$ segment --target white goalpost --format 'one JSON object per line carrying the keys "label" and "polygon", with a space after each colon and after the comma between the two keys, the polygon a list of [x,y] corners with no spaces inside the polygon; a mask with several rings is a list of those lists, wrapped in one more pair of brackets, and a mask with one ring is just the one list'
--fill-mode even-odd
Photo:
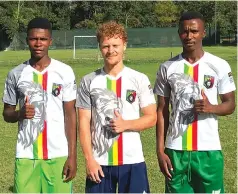
{"label": "white goalpost", "polygon": [[73,58],[76,59],[87,59],[91,60],[95,59],[99,61],[101,59],[102,59],[100,52],[99,47],[96,36],[74,36],[73,49]]}

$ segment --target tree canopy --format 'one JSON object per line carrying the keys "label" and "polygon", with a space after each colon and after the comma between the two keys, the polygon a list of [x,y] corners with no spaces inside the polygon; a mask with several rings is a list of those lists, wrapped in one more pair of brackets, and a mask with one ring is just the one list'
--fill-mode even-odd
{"label": "tree canopy", "polygon": [[236,34],[237,30],[237,1],[69,1],[20,1],[0,1],[0,32],[4,33],[11,39],[15,33],[27,31],[26,30],[27,23],[32,19],[37,16],[47,17],[52,22],[54,30],[65,30],[81,28],[86,28],[90,29],[95,28],[104,21],[109,20],[115,20],[125,25],[125,27],[132,28],[157,27],[168,27],[177,25],[181,13],[190,10],[195,10],[201,12],[204,16],[208,26],[215,26],[219,28],[221,35]]}

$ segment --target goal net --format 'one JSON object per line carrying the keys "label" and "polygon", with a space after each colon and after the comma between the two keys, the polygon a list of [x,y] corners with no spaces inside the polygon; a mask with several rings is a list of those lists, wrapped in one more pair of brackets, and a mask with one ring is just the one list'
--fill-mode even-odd
{"label": "goal net", "polygon": [[96,36],[74,36],[73,57],[75,59],[81,59],[98,60],[102,59],[100,52],[99,47]]}

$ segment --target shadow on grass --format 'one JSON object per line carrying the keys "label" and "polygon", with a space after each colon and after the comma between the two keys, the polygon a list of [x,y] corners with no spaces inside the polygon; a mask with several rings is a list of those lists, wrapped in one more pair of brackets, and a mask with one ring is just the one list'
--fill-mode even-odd
{"label": "shadow on grass", "polygon": [[9,188],[9,192],[10,190],[13,194],[13,188],[15,187],[11,186]]}

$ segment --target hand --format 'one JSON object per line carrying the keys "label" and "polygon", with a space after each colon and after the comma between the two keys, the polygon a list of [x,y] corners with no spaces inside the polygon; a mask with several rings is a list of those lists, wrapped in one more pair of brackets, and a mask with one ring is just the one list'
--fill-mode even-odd
{"label": "hand", "polygon": [[201,94],[203,98],[204,99],[199,100],[195,100],[194,107],[195,112],[200,113],[210,113],[212,108],[212,106],[209,101],[206,95],[202,89]]}
{"label": "hand", "polygon": [[170,160],[168,156],[164,153],[160,153],[159,155],[158,153],[158,160],[160,168],[160,170],[164,175],[167,179],[171,180],[172,178],[172,174],[171,176],[170,171],[173,171],[173,168]]}
{"label": "hand", "polygon": [[103,177],[104,177],[104,172],[103,174],[102,167],[94,160],[96,159],[92,159],[86,162],[86,173],[88,178],[92,181],[97,182],[95,183],[100,183],[101,181],[100,176]]}
{"label": "hand", "polygon": [[63,182],[68,182],[72,180],[76,175],[77,167],[76,157],[68,157],[64,165],[62,175],[63,173]]}
{"label": "hand", "polygon": [[121,115],[118,111],[114,110],[114,115],[115,113],[116,118],[111,120],[110,122],[110,126],[115,133],[120,133],[126,130],[127,129],[126,125],[126,121],[124,120],[123,119]]}
{"label": "hand", "polygon": [[35,114],[35,110],[34,106],[29,103],[29,98],[27,95],[26,98],[25,102],[23,106],[19,112],[19,118],[22,119],[31,119],[33,118]]}

